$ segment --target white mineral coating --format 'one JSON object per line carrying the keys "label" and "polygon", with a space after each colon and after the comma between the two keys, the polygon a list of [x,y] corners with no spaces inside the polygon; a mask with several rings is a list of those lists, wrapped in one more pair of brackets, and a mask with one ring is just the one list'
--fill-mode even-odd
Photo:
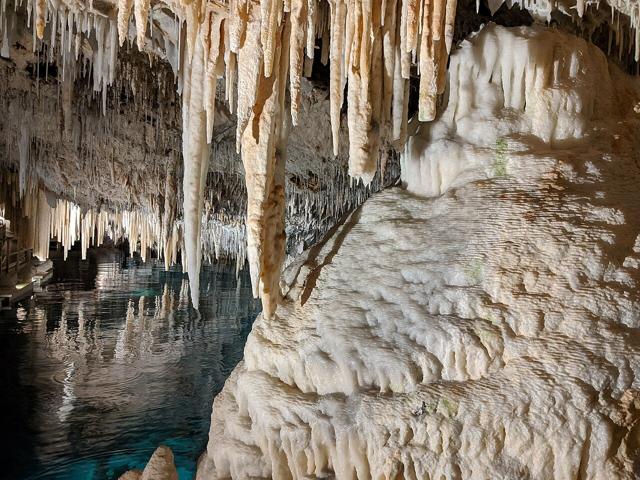
{"label": "white mineral coating", "polygon": [[[183,98],[184,207],[185,215],[184,244],[196,309],[198,301],[198,273],[202,255],[198,221],[201,215],[208,156],[202,137],[209,142],[218,134],[214,120],[216,79],[224,74],[225,96],[230,112],[238,112],[237,143],[247,142],[247,126],[252,118],[254,130],[266,122],[277,122],[280,132],[300,123],[302,100],[301,77],[311,75],[317,39],[320,45],[320,61],[330,65],[329,99],[333,151],[339,153],[343,105],[346,87],[349,163],[349,175],[368,184],[374,180],[383,153],[391,144],[401,149],[407,137],[409,79],[418,76],[417,119],[430,122],[438,116],[438,96],[445,92],[448,56],[452,47],[457,5],[456,0],[329,0],[290,0],[166,1],[153,4],[148,0],[123,0],[98,2],[29,0],[23,8],[29,12],[26,22],[33,31],[32,51],[37,51],[45,40],[49,42],[48,59],[59,59],[63,80],[71,71],[91,72],[94,91],[101,94],[103,114],[107,113],[109,88],[117,85],[116,73],[118,46],[135,38],[138,49],[170,62]],[[279,296],[276,286],[282,263],[281,249],[283,202],[271,186],[273,155],[265,151],[257,155],[250,146],[242,151],[248,180],[248,252],[255,292],[263,299],[265,315],[271,314]],[[639,8],[628,0],[609,0],[609,8],[598,9],[598,2],[541,0],[521,3],[535,18],[550,20],[552,12],[558,12],[578,23],[587,37],[606,23],[609,36],[609,49],[616,45],[620,57],[640,59]],[[18,29],[15,12],[4,1],[0,10],[1,55],[11,56],[9,47]],[[265,116],[267,96],[258,89],[270,83],[289,86],[289,102],[280,101],[269,115]],[[172,259],[179,234],[164,228],[164,242]],[[521,65],[539,60],[519,56],[520,48],[514,48],[512,73],[519,74]],[[543,110],[560,106],[543,104],[570,101],[561,95],[538,102]],[[543,70],[554,51],[538,53]],[[560,138],[555,132],[534,130],[526,132]],[[570,114],[567,119],[558,118],[557,128],[568,129],[562,122],[575,120]],[[488,1],[493,12],[503,4],[501,0]],[[528,82],[547,82],[534,74]],[[528,111],[534,119],[540,115],[532,106]],[[270,145],[279,134],[268,134]],[[274,231],[263,234],[270,222]],[[65,97],[64,104],[67,111],[71,99]],[[136,29],[131,28],[132,9]],[[506,84],[511,81],[497,71]],[[156,68],[150,59],[152,76]],[[466,64],[459,73],[468,73]]]}
{"label": "white mineral coating", "polygon": [[204,47],[199,39],[195,46],[195,50],[192,61],[185,70],[185,74],[183,82],[183,141],[182,145],[184,166],[183,175],[184,253],[187,263],[182,267],[189,276],[191,296],[193,307],[197,310],[199,306],[199,280],[202,257],[201,228],[202,211],[204,203],[204,193],[208,169],[209,151],[206,126],[207,120],[204,102],[205,70]]}
{"label": "white mineral coating", "polygon": [[402,178],[407,188],[414,193],[430,196],[440,195],[453,185],[467,183],[470,179],[491,176],[496,149],[509,149],[507,142],[532,135],[550,147],[561,146],[583,137],[593,119],[605,119],[611,115],[613,97],[607,62],[603,53],[594,45],[574,36],[540,28],[511,30],[494,25],[490,25],[464,42],[451,60],[449,90],[447,106],[437,121],[419,126],[416,135],[408,139],[402,159]]}
{"label": "white mineral coating", "polygon": [[[271,319],[259,317],[247,342],[244,360],[233,372],[213,406],[209,444],[198,468],[197,480],[225,478],[377,478],[634,479],[640,475],[640,343],[635,332],[640,326],[640,168],[636,161],[640,120],[632,108],[640,99],[639,82],[621,73],[590,46],[557,32],[535,28],[502,29],[490,26],[452,56],[452,66],[472,54],[476,68],[474,95],[463,105],[468,113],[447,122],[447,110],[433,128],[447,129],[459,123],[464,135],[451,139],[451,153],[461,172],[432,199],[396,187],[371,197],[319,245],[307,252],[285,272],[285,299]],[[500,43],[507,41],[524,66],[535,52],[543,66],[553,54],[546,84],[530,82],[535,94],[547,99],[546,107],[504,101],[505,88],[519,92],[528,76],[512,76],[514,61]],[[484,71],[495,65],[500,51],[502,81],[492,86]],[[431,188],[433,179],[425,174],[409,183],[414,190]],[[414,156],[404,161],[422,162],[424,152],[414,143]],[[557,121],[553,136],[544,127],[550,116]],[[450,92],[463,92],[463,85],[450,85]],[[452,82],[471,80],[452,73]]]}

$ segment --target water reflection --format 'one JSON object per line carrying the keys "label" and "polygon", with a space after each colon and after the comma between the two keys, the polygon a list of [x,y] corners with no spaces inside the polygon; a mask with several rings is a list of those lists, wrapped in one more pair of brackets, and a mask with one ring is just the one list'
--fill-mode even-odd
{"label": "water reflection", "polygon": [[72,254],[67,262],[55,262],[54,282],[36,297],[12,311],[0,313],[0,361],[2,365],[0,419],[5,428],[1,478],[23,479],[111,479],[130,468],[141,468],[158,443],[168,444],[174,451],[181,479],[191,479],[197,457],[205,447],[212,399],[241,357],[246,337],[260,305],[251,299],[248,273],[243,270],[240,282],[235,282],[235,264],[204,267],[202,278],[200,315],[189,307],[188,285],[179,270],[166,272],[159,264],[142,265],[99,251],[85,263]]}

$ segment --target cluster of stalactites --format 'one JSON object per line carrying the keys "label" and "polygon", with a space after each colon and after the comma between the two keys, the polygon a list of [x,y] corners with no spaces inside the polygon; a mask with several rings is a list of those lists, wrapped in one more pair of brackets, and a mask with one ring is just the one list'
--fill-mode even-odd
{"label": "cluster of stalactites", "polygon": [[[175,263],[177,249],[175,245],[179,237],[173,230],[168,234],[168,244],[174,247],[166,252],[167,237],[163,237],[162,225],[156,216],[138,210],[109,212],[104,210],[99,211],[92,209],[84,211],[77,205],[72,202],[62,199],[57,199],[53,207],[40,201],[36,219],[50,217],[50,227],[49,232],[43,232],[41,236],[49,236],[58,240],[63,247],[65,259],[70,248],[76,241],[80,241],[82,260],[86,259],[87,251],[90,246],[100,246],[106,236],[116,241],[127,239],[132,252],[138,250],[142,259],[145,262],[150,248],[156,248],[160,256],[164,256],[169,263]],[[46,224],[42,223],[41,228],[46,228]],[[40,190],[39,197],[44,194]]]}
{"label": "cluster of stalactites", "polygon": [[72,201],[62,199],[39,187],[36,181],[30,179],[22,186],[19,174],[7,172],[2,172],[3,185],[0,194],[0,210],[10,214],[13,228],[18,228],[23,248],[32,248],[34,256],[42,260],[49,258],[49,241],[55,238],[62,246],[64,259],[75,242],[80,242],[82,260],[86,259],[89,246],[100,246],[106,237],[115,241],[128,240],[132,251],[139,251],[141,257],[144,262],[151,248],[156,249],[160,257],[164,257],[166,265],[176,264],[181,233],[176,223],[169,220],[165,211],[164,223],[158,211],[150,213],[140,210],[119,210],[111,211],[92,209],[85,210]]}
{"label": "cluster of stalactites", "polygon": [[[116,20],[91,10],[81,3],[49,2],[45,0],[27,0],[27,24],[33,28],[33,40],[32,45],[34,52],[39,49],[40,41],[48,44],[48,61],[58,60],[61,67],[63,80],[73,80],[76,69],[68,69],[82,57],[84,61],[83,70],[92,71],[93,81],[93,91],[102,93],[103,111],[106,110],[106,101],[107,87],[114,83],[118,49],[117,38],[118,33]],[[12,8],[8,6],[9,1],[1,1],[0,16],[0,35],[3,56],[10,56],[9,44],[14,41],[15,18],[17,7],[21,3],[17,0]]]}
{"label": "cluster of stalactites", "polygon": [[[579,24],[582,35],[586,38],[593,39],[592,34],[603,24],[607,24],[608,38],[607,45],[600,45],[606,49],[608,54],[613,56],[615,48],[619,62],[629,65],[633,61],[640,62],[640,10],[636,3],[625,0],[607,0],[607,7],[602,8],[601,2],[584,0],[562,0],[558,1],[544,0],[486,0],[492,15],[505,3],[509,9],[518,4],[522,9],[526,10],[536,19],[542,22],[552,22],[552,12],[560,12],[570,18],[574,23]],[[588,12],[593,15],[587,22],[583,21]],[[480,6],[480,0],[476,0],[476,11]]]}
{"label": "cluster of stalactites", "polygon": [[[229,21],[218,33],[227,39],[227,95],[232,108],[236,105],[233,96],[236,70],[247,69],[251,75],[248,83],[243,84],[238,76],[237,110],[239,119],[237,137],[239,145],[252,110],[259,110],[257,90],[259,75],[269,78],[283,70],[288,81],[291,104],[291,122],[297,124],[301,98],[300,82],[303,75],[310,75],[318,38],[322,41],[321,60],[330,64],[330,96],[334,153],[338,155],[344,90],[347,85],[350,174],[369,183],[376,172],[380,143],[385,141],[399,145],[405,141],[409,82],[414,64],[420,77],[419,118],[427,122],[435,117],[437,95],[444,90],[447,59],[452,44],[456,5],[456,0],[331,0],[327,3],[314,0],[230,0],[228,9]],[[253,65],[243,65],[239,53],[254,29],[258,28],[257,47],[260,51],[251,58]],[[276,69],[278,37],[284,28],[287,32],[288,69]],[[250,20],[255,10],[260,17],[252,26]]]}
{"label": "cluster of stalactites", "polygon": [[331,114],[335,154],[338,150],[338,138],[345,83],[347,87],[349,141],[349,174],[370,183],[375,173],[380,142],[385,140],[398,146],[405,142],[406,132],[409,81],[413,64],[417,64],[420,79],[418,112],[420,121],[430,121],[435,117],[437,95],[444,91],[447,59],[452,43],[456,4],[456,0],[396,0],[376,1],[330,0],[330,30],[331,34],[330,65]]}
{"label": "cluster of stalactites", "polygon": [[[329,61],[331,70],[330,89],[334,152],[338,153],[344,88],[348,84],[349,174],[370,184],[376,172],[381,142],[403,143],[406,133],[409,81],[412,65],[417,65],[420,76],[420,120],[432,120],[435,115],[437,95],[443,91],[447,58],[452,43],[456,1],[444,0],[331,0],[328,4],[314,0],[230,0],[225,8],[207,5],[198,33],[189,44],[181,85],[183,92],[183,128],[185,240],[185,253],[192,291],[193,304],[197,307],[198,281],[201,254],[198,222],[202,213],[207,147],[212,135],[216,77],[225,73],[227,102],[237,114],[237,147],[242,155],[247,185],[247,249],[254,293],[262,299],[265,317],[272,316],[280,297],[279,278],[285,247],[284,222],[284,163],[289,122],[296,126],[301,102],[301,76],[311,74],[317,39],[322,38],[324,59]],[[187,38],[195,30],[187,24]],[[290,103],[285,101],[288,86]]]}
{"label": "cluster of stalactites", "polygon": [[[301,101],[301,76],[311,74],[318,39],[322,41],[321,60],[330,64],[331,115],[334,149],[338,153],[345,85],[347,89],[349,140],[349,174],[369,184],[376,172],[380,147],[383,143],[403,144],[406,135],[409,81],[414,66],[420,77],[419,118],[424,121],[434,119],[437,95],[443,91],[445,68],[453,34],[456,0],[328,0],[230,0],[226,2],[178,1],[172,7],[186,28],[179,28],[177,55],[178,87],[183,99],[184,217],[184,246],[185,268],[190,278],[193,305],[198,307],[198,280],[202,254],[200,227],[210,142],[213,135],[216,79],[224,75],[226,100],[237,115],[237,147],[242,155],[247,185],[247,251],[255,294],[262,298],[266,316],[271,316],[279,299],[279,274],[284,255],[284,163],[289,123],[297,124]],[[74,11],[60,3],[61,17],[47,14],[47,1],[33,0],[35,4],[34,31],[37,38],[43,38],[48,18],[63,18],[67,21],[52,20],[52,41],[56,40],[56,25],[62,25],[59,35],[74,35],[77,54],[82,39],[79,34],[95,29],[98,46],[94,54],[95,88],[104,90],[112,83],[118,39],[121,46],[127,37],[132,9],[135,18],[138,47],[143,48],[150,9],[150,0],[118,0],[117,17],[98,21],[96,16]]]}
{"label": "cluster of stalactites", "polygon": [[[209,155],[209,144],[213,135],[216,84],[218,76],[226,73],[227,83],[226,94],[232,108],[237,104],[238,118],[238,147],[241,151],[245,170],[248,196],[247,227],[248,254],[255,295],[262,297],[267,315],[273,311],[279,298],[278,280],[284,251],[284,157],[276,154],[276,145],[284,120],[284,88],[288,65],[288,51],[275,45],[263,49],[260,25],[263,10],[255,3],[247,2],[242,5],[231,3],[231,16],[227,17],[228,11],[213,4],[207,6],[195,37],[190,40],[193,29],[187,20],[187,46],[180,56],[185,59],[180,84],[183,100],[183,146],[184,174],[183,178],[184,242],[185,269],[189,275],[193,307],[198,308],[200,266],[202,256],[201,223]],[[287,41],[290,30],[280,21],[276,40],[280,44]],[[235,79],[240,87],[237,102],[233,98]],[[268,48],[277,48],[278,56],[267,53]],[[272,74],[274,63],[278,72]]]}

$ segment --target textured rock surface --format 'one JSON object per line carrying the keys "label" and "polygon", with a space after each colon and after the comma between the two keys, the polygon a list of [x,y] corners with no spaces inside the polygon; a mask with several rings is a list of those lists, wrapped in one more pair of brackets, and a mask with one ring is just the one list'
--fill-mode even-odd
{"label": "textured rock surface", "polygon": [[[470,155],[443,195],[430,200],[399,189],[385,191],[364,202],[323,244],[311,250],[284,275],[293,284],[274,319],[258,318],[248,340],[244,358],[214,402],[209,445],[198,470],[198,480],[221,478],[389,478],[632,479],[640,475],[640,377],[640,199],[636,193],[640,178],[635,131],[640,124],[632,108],[639,98],[637,84],[607,66],[604,57],[587,57],[592,47],[555,33],[525,29],[511,31],[511,42],[527,41],[537,52],[559,41],[544,87],[560,109],[535,119],[548,121],[573,115],[582,128],[558,141],[534,133],[525,107],[506,103],[508,68],[502,77],[480,75],[486,65],[481,38],[471,42],[479,68],[466,120],[472,126],[449,134],[449,141]],[[610,104],[596,111],[610,116],[590,115],[583,107],[590,98],[606,99]],[[481,121],[486,135],[474,135],[473,122]],[[575,57],[579,68],[565,70]],[[523,128],[500,129],[506,124]]]}
{"label": "textured rock surface", "polygon": [[118,480],[140,480],[142,475],[142,472],[137,470],[132,470],[127,472],[120,476]]}
{"label": "textured rock surface", "polygon": [[178,476],[174,462],[174,457],[171,449],[165,446],[159,446],[154,452],[148,463],[142,473],[141,480],[178,480]]}
{"label": "textured rock surface", "polygon": [[154,452],[142,472],[134,470],[126,472],[118,480],[178,480],[178,474],[175,466],[173,453],[169,447],[161,445]]}

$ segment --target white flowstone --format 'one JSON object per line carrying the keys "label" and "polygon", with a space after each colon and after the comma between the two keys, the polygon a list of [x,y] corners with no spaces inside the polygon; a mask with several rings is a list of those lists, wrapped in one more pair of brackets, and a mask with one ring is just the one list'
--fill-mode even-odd
{"label": "white flowstone", "polygon": [[409,191],[426,196],[440,195],[452,186],[463,184],[474,178],[493,176],[489,168],[494,161],[495,151],[518,147],[507,145],[507,141],[514,142],[520,137],[533,135],[546,145],[559,147],[583,137],[591,121],[605,119],[611,115],[613,93],[605,56],[597,47],[577,37],[538,27],[534,28],[523,27],[513,30],[490,24],[479,34],[470,37],[452,57],[449,72],[450,77],[447,107],[435,122],[420,125],[416,134],[408,139],[402,159],[402,178]]}
{"label": "white flowstone", "polygon": [[[639,82],[622,74],[590,45],[561,33],[539,28],[502,29],[491,25],[453,55],[449,103],[440,120],[419,134],[436,143],[448,141],[455,173],[438,174],[449,167],[443,145],[427,153],[431,147],[415,139],[404,161],[422,173],[404,177],[410,190],[440,197],[428,198],[397,188],[373,196],[320,244],[290,266],[284,277],[291,286],[272,320],[259,317],[245,347],[245,357],[214,402],[209,444],[198,469],[197,480],[225,478],[376,478],[634,479],[640,470],[640,344],[636,334],[640,324],[640,168],[636,161],[640,121],[632,108],[640,99]],[[527,59],[539,55],[546,82],[528,81]],[[473,58],[473,67],[461,66],[465,58]],[[457,100],[466,91],[474,96]],[[433,161],[438,169],[424,169]]]}

